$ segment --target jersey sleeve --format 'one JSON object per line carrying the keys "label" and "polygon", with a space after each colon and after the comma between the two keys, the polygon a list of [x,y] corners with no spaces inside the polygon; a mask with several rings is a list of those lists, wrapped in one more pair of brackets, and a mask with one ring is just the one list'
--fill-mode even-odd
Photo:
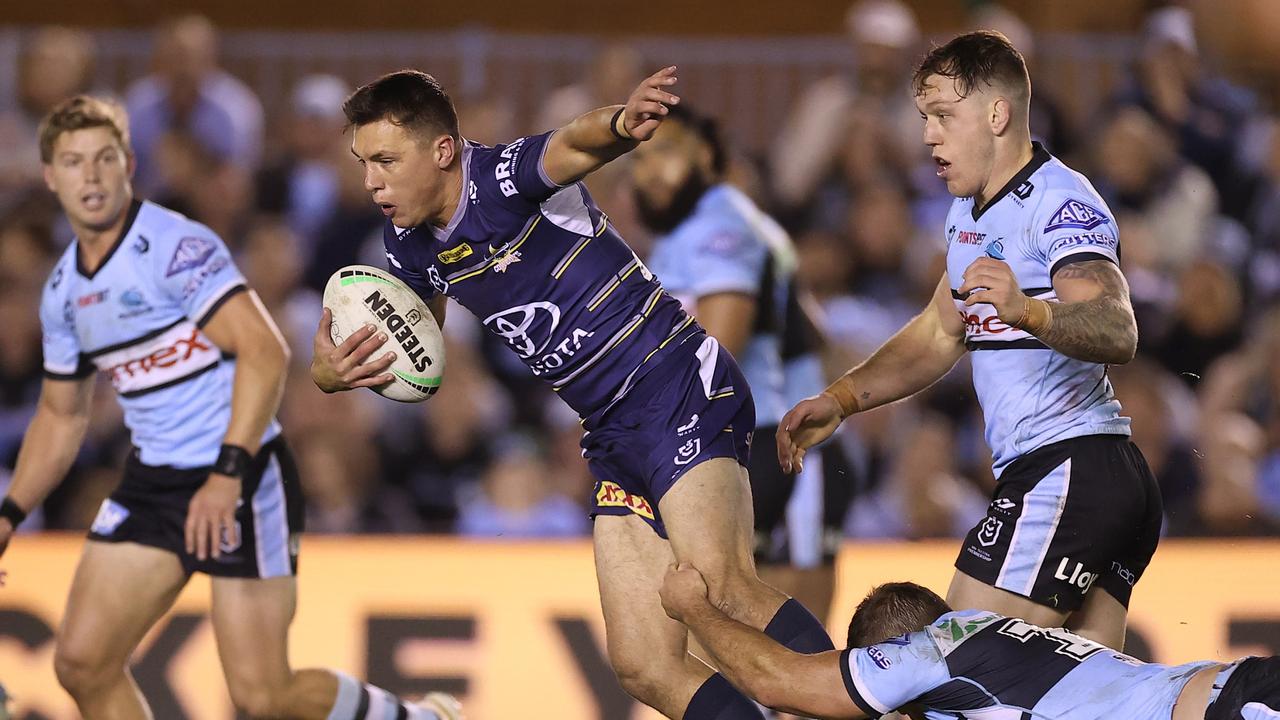
{"label": "jersey sleeve", "polygon": [[57,291],[65,268],[60,263],[42,295],[39,313],[42,330],[43,370],[47,378],[59,380],[71,380],[87,377],[95,370],[87,357],[82,353],[79,340],[74,329],[73,309],[69,298]]}
{"label": "jersey sleeve", "polygon": [[161,264],[157,271],[160,288],[178,304],[184,314],[202,328],[226,301],[238,293],[248,289],[244,278],[235,264],[227,247],[212,230],[194,223],[187,223],[170,230],[161,252],[156,253],[157,261]]}
{"label": "jersey sleeve", "polygon": [[1066,193],[1058,193],[1046,198],[1042,206],[1049,211],[1039,217],[1032,229],[1036,244],[1036,250],[1048,267],[1050,279],[1062,267],[1072,263],[1093,260],[1107,260],[1119,265],[1119,243],[1117,226],[1108,209],[1096,196],[1077,191]]}
{"label": "jersey sleeve", "polygon": [[768,248],[744,229],[710,224],[690,228],[684,239],[688,252],[686,262],[696,269],[689,292],[699,297],[728,292],[738,292],[755,296],[759,293],[766,264],[770,260]]}
{"label": "jersey sleeve", "polygon": [[847,691],[854,703],[871,717],[880,717],[911,702],[950,679],[944,658],[924,632],[916,632],[864,648],[850,648],[842,654],[841,669]]}
{"label": "jersey sleeve", "polygon": [[474,169],[479,177],[473,178],[479,192],[497,198],[500,203],[525,209],[537,206],[563,187],[552,181],[546,174],[543,163],[543,158],[553,131],[546,133],[519,138],[504,146],[500,146],[487,150]]}

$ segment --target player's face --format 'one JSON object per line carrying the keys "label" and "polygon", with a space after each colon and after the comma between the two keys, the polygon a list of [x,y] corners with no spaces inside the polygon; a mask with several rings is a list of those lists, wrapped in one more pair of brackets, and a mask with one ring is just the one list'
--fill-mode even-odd
{"label": "player's face", "polygon": [[446,196],[446,171],[453,161],[453,140],[448,135],[427,140],[413,131],[385,119],[355,128],[351,149],[364,170],[364,184],[375,202],[395,226],[404,228],[413,227],[435,219],[449,202]]}
{"label": "player's face", "polygon": [[692,210],[692,206],[705,190],[710,182],[712,161],[710,150],[693,131],[680,122],[665,122],[649,141],[639,144],[631,154],[631,173],[637,201],[643,218],[650,229],[661,232],[668,231]]}
{"label": "player's face", "polygon": [[110,229],[123,217],[132,198],[131,179],[135,162],[108,127],[92,127],[61,133],[54,142],[51,162],[43,167],[46,185],[54,192],[77,233],[85,231],[100,232]]}
{"label": "player's face", "polygon": [[950,194],[957,197],[970,197],[978,194],[985,185],[991,173],[994,156],[994,134],[991,129],[989,100],[985,93],[975,90],[962,98],[957,91],[953,79],[932,74],[926,81],[924,92],[916,98],[917,107],[924,120],[924,143],[930,147],[938,176],[943,179]]}

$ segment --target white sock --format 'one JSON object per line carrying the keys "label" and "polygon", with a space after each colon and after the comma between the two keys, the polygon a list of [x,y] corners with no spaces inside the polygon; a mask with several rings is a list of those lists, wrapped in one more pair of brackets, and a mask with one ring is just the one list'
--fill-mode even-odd
{"label": "white sock", "polygon": [[441,720],[436,713],[404,702],[387,691],[360,681],[343,673],[333,671],[338,681],[338,691],[334,705],[326,720],[396,720],[402,707],[405,711],[407,720]]}

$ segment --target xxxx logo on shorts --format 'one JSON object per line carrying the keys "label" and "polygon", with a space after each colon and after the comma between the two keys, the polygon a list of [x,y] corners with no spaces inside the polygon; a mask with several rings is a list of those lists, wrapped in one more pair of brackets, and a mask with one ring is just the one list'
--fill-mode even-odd
{"label": "xxxx logo on shorts", "polygon": [[624,507],[636,514],[650,520],[655,519],[652,507],[646,499],[628,492],[615,483],[608,481],[601,481],[596,493],[596,505],[603,507]]}

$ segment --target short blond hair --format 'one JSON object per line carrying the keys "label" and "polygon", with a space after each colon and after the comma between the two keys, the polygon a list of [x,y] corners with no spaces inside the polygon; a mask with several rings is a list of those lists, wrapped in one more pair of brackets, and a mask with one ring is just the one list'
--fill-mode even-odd
{"label": "short blond hair", "polygon": [[77,95],[58,104],[42,121],[39,128],[39,140],[41,161],[45,164],[51,164],[56,140],[64,133],[90,128],[101,127],[109,128],[127,154],[132,155],[127,112],[124,107],[114,100],[86,95]]}

